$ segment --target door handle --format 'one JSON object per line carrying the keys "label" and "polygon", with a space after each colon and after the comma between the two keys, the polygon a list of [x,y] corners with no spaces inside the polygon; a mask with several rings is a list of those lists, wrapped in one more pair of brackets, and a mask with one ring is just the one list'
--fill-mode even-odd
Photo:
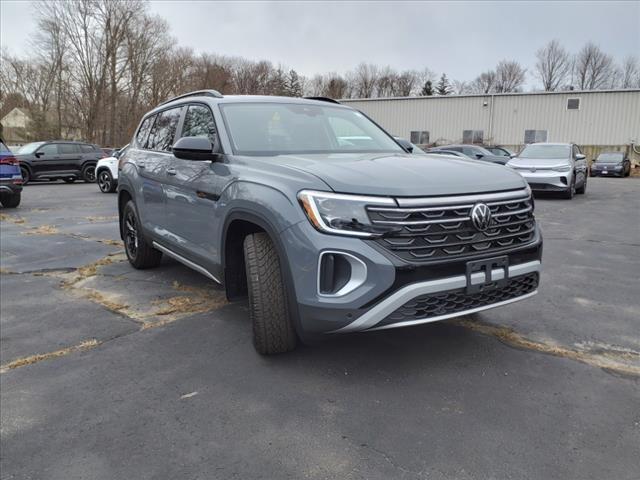
{"label": "door handle", "polygon": [[139,169],[144,169],[146,168],[146,164],[143,162],[138,162],[137,165]]}
{"label": "door handle", "polygon": [[169,167],[166,171],[167,175],[171,175],[172,176],[176,175],[177,172],[176,172],[175,168]]}

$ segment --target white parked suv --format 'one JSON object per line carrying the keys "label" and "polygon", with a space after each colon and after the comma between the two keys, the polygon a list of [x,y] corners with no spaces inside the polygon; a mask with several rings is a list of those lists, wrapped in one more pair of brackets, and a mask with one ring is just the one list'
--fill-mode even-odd
{"label": "white parked suv", "polygon": [[116,191],[118,180],[118,165],[119,157],[125,152],[129,145],[127,145],[119,150],[114,151],[112,156],[101,159],[96,165],[96,177],[98,186],[103,193],[113,193]]}

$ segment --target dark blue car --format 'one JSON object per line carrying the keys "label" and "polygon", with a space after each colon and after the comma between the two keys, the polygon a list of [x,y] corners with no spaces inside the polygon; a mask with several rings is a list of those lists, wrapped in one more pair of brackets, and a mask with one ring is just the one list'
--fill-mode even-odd
{"label": "dark blue car", "polygon": [[0,202],[4,208],[14,208],[19,205],[21,198],[22,185],[23,181],[21,172],[18,161],[2,140],[0,140]]}

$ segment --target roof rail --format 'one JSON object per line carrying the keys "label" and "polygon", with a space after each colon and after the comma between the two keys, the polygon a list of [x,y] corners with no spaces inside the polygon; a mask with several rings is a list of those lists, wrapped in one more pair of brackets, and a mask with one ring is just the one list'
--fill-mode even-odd
{"label": "roof rail", "polygon": [[302,98],[307,99],[321,101],[337,104],[340,104],[340,102],[334,99],[328,97],[318,96],[307,96]]}
{"label": "roof rail", "polygon": [[159,104],[159,105],[163,105],[174,101],[180,99],[193,96],[209,96],[217,98],[223,98],[223,95],[219,92],[215,90],[211,89],[207,89],[205,90],[200,90],[191,92],[174,97]]}

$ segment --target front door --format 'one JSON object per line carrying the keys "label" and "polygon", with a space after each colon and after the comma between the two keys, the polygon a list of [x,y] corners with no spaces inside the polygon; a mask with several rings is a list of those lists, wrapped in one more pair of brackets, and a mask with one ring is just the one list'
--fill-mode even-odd
{"label": "front door", "polygon": [[[222,162],[186,160],[173,157],[167,171],[167,179],[165,185],[167,220],[167,227],[171,234],[168,238],[172,241],[172,248],[188,255],[192,260],[209,269],[214,269],[219,263],[219,253],[216,247],[220,233],[221,223],[216,214],[219,196],[224,186],[229,181],[230,176],[227,166]],[[203,104],[192,104],[187,107],[180,137],[200,136],[209,138],[213,145],[218,141],[214,119],[210,108]]]}
{"label": "front door", "polygon": [[57,144],[53,143],[49,143],[42,146],[34,153],[34,157],[32,161],[33,173],[35,177],[50,175],[60,168],[60,157]]}

